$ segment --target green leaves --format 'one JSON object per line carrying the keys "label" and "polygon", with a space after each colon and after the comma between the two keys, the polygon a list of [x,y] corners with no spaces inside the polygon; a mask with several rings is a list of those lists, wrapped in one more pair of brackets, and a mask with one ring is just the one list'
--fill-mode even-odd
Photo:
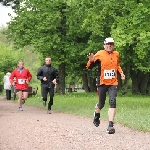
{"label": "green leaves", "polygon": [[17,15],[12,21],[9,25],[8,31],[9,35],[13,40],[18,47],[23,47],[27,45],[31,45],[34,46],[34,50],[40,52],[44,56],[48,55],[55,59],[54,63],[58,65],[62,63],[66,63],[67,74],[74,71],[78,75],[82,74],[83,69],[87,60],[86,55],[90,52],[96,52],[100,49],[103,49],[103,42],[106,37],[113,37],[115,41],[115,49],[120,52],[121,60],[121,65],[130,64],[132,69],[132,70],[149,71],[150,69],[150,49],[149,51],[150,43],[150,32],[149,27],[150,9],[150,4],[148,0],[138,2],[133,0],[128,1],[128,0],[123,1],[111,0],[102,0],[98,1],[88,0],[77,1],[69,0],[44,1],[37,0],[25,1],[21,0],[20,2],[24,2],[24,6],[18,6],[15,11],[16,11]]}
{"label": "green leaves", "polygon": [[127,52],[128,50],[128,54],[127,56],[123,58],[126,59],[134,64],[135,64],[136,69],[140,70],[141,71],[149,71],[150,69],[150,60],[148,59],[150,54],[148,49],[149,49],[150,44],[149,31],[149,21],[148,21],[150,17],[149,8],[149,3],[147,6],[147,3],[137,3],[134,1],[125,1],[125,4],[123,9],[122,12],[123,15],[119,16],[116,17],[114,22],[112,26],[112,30],[111,32],[116,42],[116,46],[119,51],[124,55],[126,50]]}
{"label": "green leaves", "polygon": [[9,45],[7,48],[4,44],[0,43],[0,59],[1,57],[0,62],[0,72],[4,74],[8,71],[6,70],[12,70],[16,67],[18,59],[23,58],[23,56],[22,58],[20,54],[19,55],[20,57],[18,57],[18,53],[16,51],[12,50],[12,49]]}

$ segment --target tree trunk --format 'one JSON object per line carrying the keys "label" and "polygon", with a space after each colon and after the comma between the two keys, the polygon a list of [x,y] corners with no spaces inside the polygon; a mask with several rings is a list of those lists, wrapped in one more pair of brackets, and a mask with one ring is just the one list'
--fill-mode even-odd
{"label": "tree trunk", "polygon": [[90,73],[88,71],[87,75],[88,81],[89,91],[91,92],[95,92],[96,88],[96,79],[90,76]]}
{"label": "tree trunk", "polygon": [[147,89],[149,85],[148,83],[149,79],[149,73],[145,73],[145,75],[143,72],[139,71],[137,73],[134,71],[133,70],[131,74],[132,84],[132,93],[135,94],[139,94],[146,95],[147,93]]}
{"label": "tree trunk", "polygon": [[[66,3],[62,3],[61,5],[60,3],[59,10],[61,14],[61,25],[62,26],[58,27],[58,29],[60,33],[60,36],[63,44],[63,39],[65,38],[66,34],[66,15],[64,10],[66,9]],[[57,85],[57,90],[56,90],[58,94],[65,94],[65,74],[66,76],[65,71],[65,63],[62,63],[59,65],[59,81],[60,79],[58,86]],[[64,56],[65,59],[65,51],[62,49],[60,54]],[[62,62],[63,62],[63,59],[59,58],[61,63]]]}
{"label": "tree trunk", "polygon": [[121,80],[121,76],[119,74],[119,83],[120,81],[119,85],[120,85],[119,89],[121,89],[121,92],[124,97],[127,93],[128,91],[128,84],[130,77],[130,63],[126,63],[128,64],[125,64],[125,68],[126,68],[124,71],[125,76],[125,80]]}
{"label": "tree trunk", "polygon": [[58,68],[60,69],[58,69],[59,75],[59,83],[57,84],[56,91],[58,94],[65,94],[65,63],[61,63],[63,64],[60,64]]}
{"label": "tree trunk", "polygon": [[83,72],[82,77],[83,85],[83,89],[86,91],[84,92],[89,92],[90,91],[89,88],[87,74],[87,72]]}
{"label": "tree trunk", "polygon": [[96,78],[92,78],[93,80],[92,85],[93,83],[92,90],[93,92],[97,91],[96,80]]}
{"label": "tree trunk", "polygon": [[138,79],[139,83],[139,86],[140,92],[142,95],[146,95],[147,91],[148,82],[149,78],[149,73],[143,74],[145,73],[140,72],[139,75]]}
{"label": "tree trunk", "polygon": [[149,78],[148,80],[146,92],[147,95],[150,95],[150,75],[150,73],[148,78]]}
{"label": "tree trunk", "polygon": [[122,82],[121,77],[119,72],[117,76],[118,78],[118,91],[121,90],[122,86]]}
{"label": "tree trunk", "polygon": [[132,85],[132,94],[139,94],[140,92],[138,82],[138,73],[134,72],[136,71],[131,71],[131,75]]}

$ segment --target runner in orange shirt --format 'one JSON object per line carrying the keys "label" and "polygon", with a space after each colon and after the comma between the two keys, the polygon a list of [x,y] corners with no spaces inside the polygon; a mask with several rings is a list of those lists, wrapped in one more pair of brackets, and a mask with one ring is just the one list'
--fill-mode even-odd
{"label": "runner in orange shirt", "polygon": [[109,120],[109,124],[106,132],[109,134],[113,134],[115,133],[114,124],[114,119],[116,112],[116,105],[117,87],[118,85],[117,72],[119,72],[121,76],[121,79],[124,80],[125,78],[125,76],[120,66],[119,54],[118,52],[114,50],[114,42],[113,38],[106,38],[104,42],[104,49],[106,50],[99,50],[95,55],[92,53],[91,52],[88,56],[89,60],[86,67],[88,68],[94,64],[98,62],[100,63],[100,68],[99,79],[100,83],[98,88],[99,98],[99,102],[97,103],[95,107],[94,118],[93,122],[96,127],[98,127],[100,123],[100,112],[103,107],[104,107],[106,98],[106,92],[108,92],[109,96],[109,101],[110,107],[108,112]]}

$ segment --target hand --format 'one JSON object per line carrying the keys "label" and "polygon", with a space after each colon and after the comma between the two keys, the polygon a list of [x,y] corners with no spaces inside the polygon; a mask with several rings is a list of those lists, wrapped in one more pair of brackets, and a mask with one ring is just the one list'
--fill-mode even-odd
{"label": "hand", "polygon": [[15,82],[14,83],[13,81],[12,86],[15,86]]}
{"label": "hand", "polygon": [[90,53],[86,56],[88,56],[90,62],[93,62],[95,57],[94,58],[94,54],[92,53]]}
{"label": "hand", "polygon": [[52,83],[56,85],[57,83],[55,78],[52,82],[54,82]]}
{"label": "hand", "polygon": [[47,78],[45,77],[42,79],[45,81],[47,81]]}
{"label": "hand", "polygon": [[124,80],[125,80],[125,76],[122,72],[121,74],[121,79]]}
{"label": "hand", "polygon": [[29,82],[29,80],[27,78],[26,81],[27,85]]}

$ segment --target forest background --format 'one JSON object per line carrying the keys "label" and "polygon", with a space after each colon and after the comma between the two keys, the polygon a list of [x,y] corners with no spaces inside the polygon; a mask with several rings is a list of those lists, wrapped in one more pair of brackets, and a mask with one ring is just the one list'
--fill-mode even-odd
{"label": "forest background", "polygon": [[0,63],[0,82],[8,69],[13,69],[17,66],[17,61],[21,59],[25,62],[25,66],[30,69],[33,76],[32,84],[34,85],[38,83],[36,76],[37,69],[44,63],[44,59],[47,55],[51,57],[53,66],[58,69],[60,77],[60,82],[57,86],[57,93],[61,94],[65,94],[66,87],[78,87],[82,88],[87,92],[95,91],[96,85],[95,79],[97,76],[97,66],[92,70],[86,70],[87,55],[90,51],[96,53],[98,50],[103,49],[103,42],[106,37],[113,37],[115,41],[115,48],[120,54],[121,64],[127,79],[123,82],[119,79],[119,89],[126,93],[129,89],[134,94],[139,94],[150,95],[150,58],[149,60],[150,52],[150,29],[149,25],[150,13],[150,4],[148,0],[122,0],[118,1],[114,0],[87,0],[60,0],[50,1],[42,0],[44,1],[34,0],[0,0],[3,5],[12,7],[16,15],[17,16],[12,16],[9,14],[12,18],[7,28],[1,28],[0,39],[0,54],[1,58]]}

